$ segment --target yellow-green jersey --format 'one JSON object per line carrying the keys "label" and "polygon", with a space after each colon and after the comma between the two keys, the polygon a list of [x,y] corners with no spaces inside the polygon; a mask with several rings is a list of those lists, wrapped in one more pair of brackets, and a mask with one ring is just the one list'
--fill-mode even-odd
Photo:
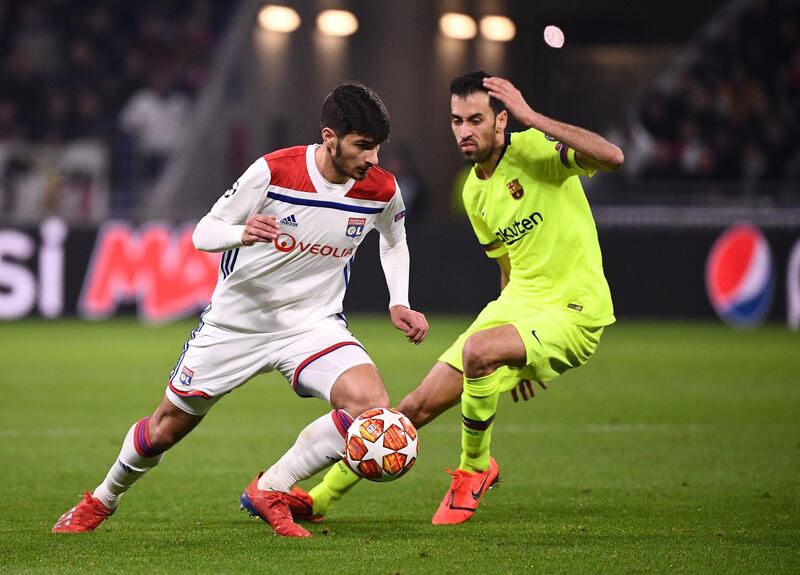
{"label": "yellow-green jersey", "polygon": [[505,148],[491,177],[485,180],[478,178],[473,167],[464,185],[463,196],[465,208],[477,236],[488,256],[495,258],[508,253],[511,265],[510,281],[501,295],[503,299],[511,298],[525,309],[567,309],[577,325],[590,327],[609,325],[615,321],[609,287],[603,272],[602,259],[595,225],[588,202],[578,176],[594,174],[576,164],[574,150],[538,130],[532,128],[523,132],[507,134]]}

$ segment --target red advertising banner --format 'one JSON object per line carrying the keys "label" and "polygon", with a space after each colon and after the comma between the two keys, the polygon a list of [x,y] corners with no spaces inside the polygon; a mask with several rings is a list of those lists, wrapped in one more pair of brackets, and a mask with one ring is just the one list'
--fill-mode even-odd
{"label": "red advertising banner", "polygon": [[193,224],[177,228],[165,223],[148,223],[134,230],[124,222],[113,222],[103,226],[98,233],[91,262],[88,268],[78,304],[80,315],[90,318],[103,318],[114,314],[121,303],[136,303],[139,315],[142,319],[150,321],[164,321],[187,315],[207,305],[216,283],[221,255],[196,251],[192,243]]}
{"label": "red advertising banner", "polygon": [[145,321],[162,322],[194,314],[206,306],[216,284],[221,255],[197,251],[192,244],[193,222],[177,226],[164,222],[149,222],[137,227],[122,221],[107,223],[98,230],[79,228],[71,231],[62,220],[48,219],[36,229],[0,229],[0,319],[11,320],[31,315],[54,317],[76,314],[88,318],[103,318],[131,308]]}

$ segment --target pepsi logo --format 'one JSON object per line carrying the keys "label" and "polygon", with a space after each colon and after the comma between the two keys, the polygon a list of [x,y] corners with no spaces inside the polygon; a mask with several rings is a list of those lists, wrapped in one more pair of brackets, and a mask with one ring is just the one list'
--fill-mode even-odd
{"label": "pepsi logo", "polygon": [[756,327],[762,322],[768,313],[772,303],[774,287],[774,269],[770,247],[764,235],[756,228],[749,224],[737,224],[727,229],[714,243],[706,263],[706,286],[710,301],[715,311],[722,320],[735,327]]}

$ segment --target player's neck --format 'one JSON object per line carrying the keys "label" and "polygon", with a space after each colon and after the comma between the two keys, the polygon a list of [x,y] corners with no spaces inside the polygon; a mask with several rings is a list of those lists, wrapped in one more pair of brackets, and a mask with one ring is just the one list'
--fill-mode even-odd
{"label": "player's neck", "polygon": [[324,179],[330,183],[335,184],[345,184],[349,179],[349,177],[340,173],[336,168],[330,155],[330,154],[323,144],[316,148],[314,156],[317,168]]}
{"label": "player's neck", "polygon": [[502,139],[498,138],[489,157],[485,161],[477,163],[475,166],[476,174],[480,179],[489,179],[493,174],[499,162],[504,150],[505,144],[505,137],[504,134]]}

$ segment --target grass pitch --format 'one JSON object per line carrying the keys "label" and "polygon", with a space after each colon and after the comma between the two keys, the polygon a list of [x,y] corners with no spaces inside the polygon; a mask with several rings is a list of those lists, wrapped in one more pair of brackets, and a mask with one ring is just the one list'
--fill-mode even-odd
{"label": "grass pitch", "polygon": [[[321,524],[311,526],[312,539],[299,541],[274,537],[266,525],[238,511],[238,496],[257,471],[278,458],[308,421],[329,409],[320,400],[299,400],[279,376],[260,377],[218,403],[204,422],[124,498],[117,514],[92,535],[54,536],[48,532],[57,517],[102,479],[131,423],[154,409],[192,323],[146,328],[129,319],[100,323],[34,321],[0,325],[0,573],[370,573],[703,573],[796,573],[800,571],[800,336],[775,325],[755,332],[735,332],[717,324],[626,323],[609,328],[590,364],[562,377],[526,405],[502,397],[492,445],[504,479],[469,523],[455,527],[432,527],[429,520],[450,481],[441,468],[458,464],[459,414],[453,410],[422,430],[420,460],[408,476],[393,484],[360,484]],[[432,334],[420,348],[408,345],[385,318],[355,317],[351,326],[378,364],[395,402],[413,387],[470,318],[431,317]]]}

